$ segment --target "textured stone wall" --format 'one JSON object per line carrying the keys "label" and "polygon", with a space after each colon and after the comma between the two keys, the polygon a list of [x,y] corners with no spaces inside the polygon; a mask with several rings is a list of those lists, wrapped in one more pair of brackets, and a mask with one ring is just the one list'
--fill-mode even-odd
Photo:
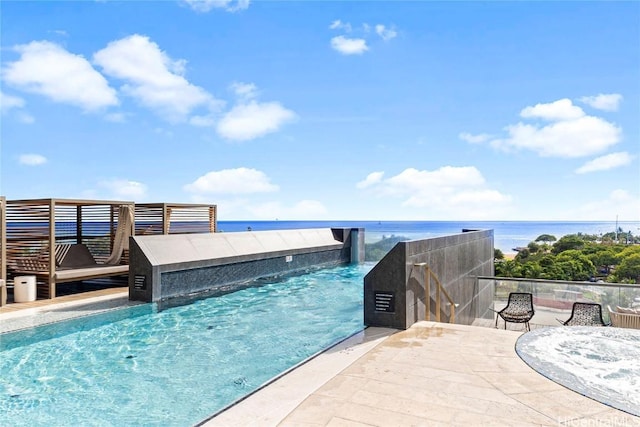
{"label": "textured stone wall", "polygon": [[188,300],[226,292],[248,286],[257,279],[300,272],[310,269],[364,261],[364,229],[333,229],[285,230],[258,232],[222,233],[202,235],[135,236],[130,239],[129,299],[150,302],[160,302],[164,306],[175,305]]}
{"label": "textured stone wall", "polygon": [[[405,329],[420,320],[435,320],[435,306],[436,285],[435,280],[431,279],[430,294],[427,300],[429,304],[429,319],[425,319],[425,268],[416,264],[426,263],[434,273],[457,305],[455,323],[471,324],[479,312],[485,312],[486,308],[478,305],[490,304],[490,300],[484,297],[490,293],[488,289],[478,291],[476,276],[492,276],[494,249],[493,230],[481,230],[479,231],[467,231],[460,234],[398,243],[365,277],[364,286],[365,324],[369,326],[380,326]],[[444,295],[441,299],[440,321],[449,322],[449,310]]]}

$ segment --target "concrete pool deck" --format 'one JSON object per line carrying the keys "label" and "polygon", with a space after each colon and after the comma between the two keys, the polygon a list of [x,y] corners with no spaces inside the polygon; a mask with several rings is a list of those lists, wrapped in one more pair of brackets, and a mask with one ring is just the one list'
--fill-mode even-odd
{"label": "concrete pool deck", "polygon": [[[473,326],[420,322],[405,331],[381,328],[369,328],[310,360],[210,420],[203,422],[203,426],[411,426],[457,425],[554,426],[640,426],[640,418],[610,407],[574,392],[542,376],[523,362],[515,352],[516,339],[524,332]],[[22,310],[0,311],[0,326],[27,326],[55,321],[60,317],[83,315],[92,310],[108,309],[124,301],[126,293],[113,292],[75,300],[47,301]]]}

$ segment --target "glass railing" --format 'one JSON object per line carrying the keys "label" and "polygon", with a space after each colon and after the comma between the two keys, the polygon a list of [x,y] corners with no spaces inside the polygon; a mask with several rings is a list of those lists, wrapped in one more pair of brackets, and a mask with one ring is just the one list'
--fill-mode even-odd
{"label": "glass railing", "polygon": [[477,317],[484,318],[493,318],[494,314],[493,310],[497,311],[506,306],[509,292],[525,292],[532,293],[533,297],[535,314],[530,323],[538,325],[560,325],[560,321],[566,321],[570,316],[572,308],[574,302],[594,302],[602,305],[602,312],[604,320],[609,323],[609,314],[608,307],[614,309],[618,306],[640,308],[640,285],[566,281],[555,281],[535,279],[507,278],[499,277],[478,277],[478,289],[494,289],[493,307],[488,307],[492,310],[480,310]]}

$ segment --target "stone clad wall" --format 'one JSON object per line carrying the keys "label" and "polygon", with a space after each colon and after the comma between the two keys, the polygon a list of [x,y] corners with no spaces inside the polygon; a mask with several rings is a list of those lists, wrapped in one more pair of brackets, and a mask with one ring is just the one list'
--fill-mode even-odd
{"label": "stone clad wall", "polygon": [[364,261],[364,229],[331,229],[277,230],[271,231],[230,233],[134,236],[130,239],[129,296],[131,300],[155,302],[207,296],[244,286],[259,278],[299,272],[316,267],[328,267],[341,264]]}
{"label": "stone clad wall", "polygon": [[[493,276],[494,243],[493,230],[466,231],[460,234],[398,243],[365,277],[364,283],[365,325],[370,326],[378,326],[405,329],[420,320],[435,320],[435,301],[436,283],[432,278],[429,300],[431,319],[425,319],[425,275],[424,268],[414,264],[426,263],[436,275],[445,289],[457,305],[455,323],[471,324],[479,313],[485,312],[493,300],[485,296],[494,294],[488,290],[478,290],[476,276]],[[448,322],[449,309],[443,296],[441,300],[441,321]]]}

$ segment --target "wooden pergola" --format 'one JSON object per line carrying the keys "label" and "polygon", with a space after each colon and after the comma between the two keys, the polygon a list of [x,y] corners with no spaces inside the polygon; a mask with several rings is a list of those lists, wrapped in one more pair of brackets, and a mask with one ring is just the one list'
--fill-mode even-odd
{"label": "wooden pergola", "polygon": [[[36,276],[38,298],[56,298],[56,283],[77,281],[128,274],[128,254],[126,250],[116,265],[103,263],[113,259],[114,245],[118,246],[116,239],[118,234],[119,212],[122,206],[129,206],[132,216],[129,234],[164,234],[213,233],[217,230],[216,205],[202,204],[158,203],[136,204],[131,201],[117,201],[70,199],[46,199],[6,200],[3,196],[0,200],[0,250],[1,278],[9,281],[20,275],[31,275]],[[97,264],[89,267],[81,266],[70,267],[60,264],[61,247],[73,246],[85,247]]]}
{"label": "wooden pergola", "polygon": [[111,255],[118,222],[118,213],[121,206],[130,206],[133,211],[134,201],[106,201],[71,199],[31,199],[29,200],[6,200],[5,220],[6,228],[6,250],[3,259],[6,264],[8,278],[26,274],[37,276],[38,297],[51,298],[56,297],[56,283],[128,274],[128,266],[124,265],[111,268],[82,271],[88,269],[62,270],[56,263],[56,245],[83,244],[98,263],[103,262]]}
{"label": "wooden pergola", "polygon": [[6,231],[5,208],[6,200],[4,196],[0,196],[0,306],[6,304],[6,289],[7,282],[6,269]]}

